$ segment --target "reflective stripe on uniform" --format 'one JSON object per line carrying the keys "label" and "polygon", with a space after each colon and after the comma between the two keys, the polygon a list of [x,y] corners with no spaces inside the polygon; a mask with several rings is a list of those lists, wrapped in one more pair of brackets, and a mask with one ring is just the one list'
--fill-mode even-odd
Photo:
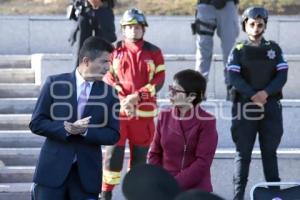
{"label": "reflective stripe on uniform", "polygon": [[157,115],[158,111],[159,110],[155,109],[151,111],[143,111],[139,109],[136,110],[136,115],[142,117],[155,117]]}
{"label": "reflective stripe on uniform", "polygon": [[120,60],[116,58],[113,60],[112,67],[112,73],[116,76],[118,73],[119,63],[120,65]]}
{"label": "reflective stripe on uniform", "polygon": [[151,84],[148,84],[143,88],[147,89],[151,96],[151,97],[155,96],[156,91],[155,86]]}
{"label": "reflective stripe on uniform", "polygon": [[103,170],[103,182],[111,185],[115,185],[120,184],[121,178],[121,172],[116,172],[105,170]]}
{"label": "reflective stripe on uniform", "polygon": [[161,72],[161,71],[165,71],[165,65],[159,65],[156,67],[155,74]]}
{"label": "reflective stripe on uniform", "polygon": [[155,65],[153,61],[152,60],[148,60],[147,62],[149,69],[150,67],[149,72],[149,81],[151,81],[153,79],[155,71]]}
{"label": "reflective stripe on uniform", "polygon": [[240,72],[240,69],[241,67],[237,65],[229,65],[228,67],[227,65],[227,70],[231,71]]}

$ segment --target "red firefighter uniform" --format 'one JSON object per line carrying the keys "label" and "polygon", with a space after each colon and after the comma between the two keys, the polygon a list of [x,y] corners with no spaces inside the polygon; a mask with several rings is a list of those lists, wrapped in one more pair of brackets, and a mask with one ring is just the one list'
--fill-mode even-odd
{"label": "red firefighter uniform", "polygon": [[104,81],[115,87],[118,92],[119,97],[121,102],[127,95],[138,94],[139,98],[138,104],[134,108],[134,115],[130,118],[121,108],[120,117],[120,127],[121,137],[117,145],[108,147],[106,147],[106,153],[104,161],[103,183],[102,191],[111,191],[114,185],[119,184],[120,182],[121,171],[124,157],[125,144],[128,139],[130,155],[129,167],[139,163],[145,163],[149,146],[153,138],[154,132],[154,123],[153,118],[157,115],[156,95],[157,89],[162,87],[165,77],[165,69],[164,60],[160,49],[154,45],[146,41],[142,40],[135,42],[131,42],[126,40],[118,43],[116,48],[112,55],[110,70],[109,71],[104,78]]}

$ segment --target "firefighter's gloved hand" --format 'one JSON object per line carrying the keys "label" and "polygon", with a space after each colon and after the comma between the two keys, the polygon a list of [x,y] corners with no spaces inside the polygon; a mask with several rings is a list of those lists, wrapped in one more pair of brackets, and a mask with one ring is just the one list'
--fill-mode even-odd
{"label": "firefighter's gloved hand", "polygon": [[121,110],[123,110],[126,114],[128,116],[134,116],[135,114],[135,108],[139,101],[140,100],[139,95],[138,93],[132,93],[134,94],[127,95],[126,98],[121,101]]}
{"label": "firefighter's gloved hand", "polygon": [[135,115],[135,105],[128,103],[127,99],[126,98],[122,100],[121,99],[120,105],[121,103],[121,112],[125,112],[125,114],[129,117],[131,117]]}
{"label": "firefighter's gloved hand", "polygon": [[130,104],[134,106],[136,106],[138,103],[140,99],[139,94],[137,93],[132,93],[134,94],[127,95],[124,102],[126,104]]}

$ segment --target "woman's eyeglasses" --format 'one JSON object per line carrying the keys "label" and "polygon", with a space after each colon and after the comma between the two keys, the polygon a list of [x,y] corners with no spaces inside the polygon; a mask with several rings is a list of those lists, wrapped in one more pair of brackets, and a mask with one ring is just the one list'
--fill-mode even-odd
{"label": "woman's eyeglasses", "polygon": [[176,95],[178,93],[187,93],[187,92],[183,90],[179,90],[175,88],[171,85],[169,85],[169,91],[171,95]]}

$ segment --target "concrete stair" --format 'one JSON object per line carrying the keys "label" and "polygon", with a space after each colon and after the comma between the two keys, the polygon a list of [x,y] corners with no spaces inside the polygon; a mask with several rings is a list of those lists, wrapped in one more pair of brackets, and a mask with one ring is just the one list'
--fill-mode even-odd
{"label": "concrete stair", "polygon": [[29,192],[32,185],[32,183],[13,183],[7,182],[9,183],[1,183],[0,186],[0,199],[3,200],[31,200],[30,196],[30,192]]}
{"label": "concrete stair", "polygon": [[23,148],[12,148],[8,147],[10,148],[0,148],[0,158],[5,166],[34,166],[36,163],[40,150],[40,148],[31,148],[27,147]]}
{"label": "concrete stair", "polygon": [[33,110],[36,102],[37,98],[0,98],[0,114],[25,114],[32,113]]}
{"label": "concrete stair", "polygon": [[[28,126],[40,88],[34,81],[34,70],[30,68],[30,56],[0,56],[0,164],[0,200],[30,200],[30,188],[35,166],[44,138],[33,134],[29,131]],[[231,123],[230,118],[231,103],[225,101],[216,95],[209,96],[207,101],[202,103],[204,108],[215,115],[217,119],[217,125],[219,136],[218,150],[213,163],[212,170],[212,176],[215,192],[228,199],[232,198],[232,185],[233,163],[234,151],[230,133],[230,127]],[[300,128],[300,118],[298,113],[300,113],[300,101],[296,99],[294,100],[285,100],[282,102],[283,108],[284,126],[285,132],[278,153],[280,173],[283,181],[291,181],[300,180],[300,136],[299,132]],[[263,181],[262,166],[257,144],[256,144],[252,162],[249,180],[248,189],[257,182]],[[191,66],[194,62],[192,58],[188,56],[173,55],[168,57],[167,61],[172,67],[172,63],[176,66]],[[159,105],[162,107],[170,104],[166,97],[166,88],[160,95]],[[115,192],[115,200],[120,200],[124,199],[118,186]],[[171,76],[175,73],[170,71],[170,67],[167,72],[167,83],[171,81]],[[210,91],[218,91],[210,87]],[[219,58],[214,61],[220,63]],[[128,159],[128,151],[125,158]],[[218,81],[222,82],[222,78]]]}
{"label": "concrete stair", "polygon": [[31,131],[19,130],[10,131],[10,130],[4,130],[0,131],[0,147],[3,148],[23,148],[28,147],[32,148],[33,147],[41,147],[41,146],[44,141],[44,137],[32,134]]}
{"label": "concrete stair", "polygon": [[28,125],[30,121],[31,115],[29,114],[0,114],[0,130],[28,130]]}
{"label": "concrete stair", "polygon": [[0,86],[0,98],[24,98],[37,97],[37,96],[39,93],[40,86],[32,83],[1,83]]}
{"label": "concrete stair", "polygon": [[0,55],[0,69],[9,69],[14,68],[12,69],[27,68],[31,69],[31,56],[25,55]]}
{"label": "concrete stair", "polygon": [[35,79],[35,77],[34,70],[26,68],[14,69],[1,69],[0,67],[0,71],[1,77],[0,83],[34,83]]}

